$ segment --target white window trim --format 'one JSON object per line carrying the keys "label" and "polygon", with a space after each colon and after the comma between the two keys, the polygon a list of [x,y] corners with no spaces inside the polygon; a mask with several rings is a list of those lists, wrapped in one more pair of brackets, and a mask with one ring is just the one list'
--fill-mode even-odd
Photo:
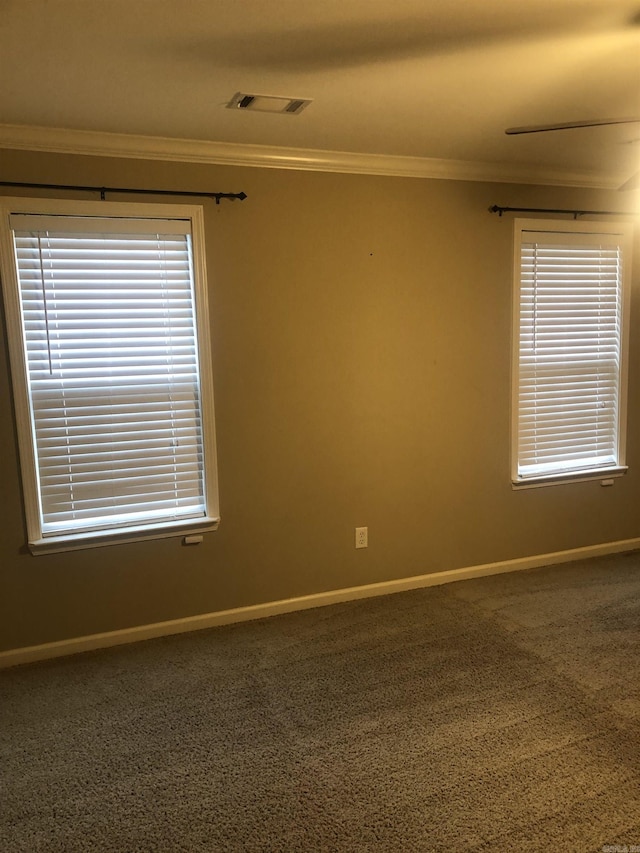
{"label": "white window trim", "polygon": [[[616,222],[527,219],[516,219],[514,225],[513,284],[512,340],[511,445],[511,481],[513,490],[526,489],[606,479],[623,476],[627,472],[626,453],[629,324],[630,319],[631,267],[633,228],[632,224]],[[521,247],[524,232],[546,232],[554,235],[565,233],[576,234],[581,233],[610,235],[616,237],[622,249],[623,260],[622,275],[620,375],[617,443],[618,455],[617,464],[587,469],[520,478],[518,470],[519,408],[519,363],[521,280]]]}
{"label": "white window trim", "polygon": [[[5,307],[8,343],[13,385],[13,393],[29,549],[34,555],[95,547],[111,544],[178,536],[215,530],[219,523],[219,510],[213,387],[203,211],[201,206],[164,204],[134,204],[117,202],[72,201],[53,199],[0,198],[0,270]],[[206,501],[205,516],[175,521],[143,524],[97,531],[45,536],[41,534],[36,456],[31,422],[27,367],[21,331],[21,307],[14,248],[9,216],[18,213],[67,216],[189,220],[191,224],[194,289],[200,382]]]}

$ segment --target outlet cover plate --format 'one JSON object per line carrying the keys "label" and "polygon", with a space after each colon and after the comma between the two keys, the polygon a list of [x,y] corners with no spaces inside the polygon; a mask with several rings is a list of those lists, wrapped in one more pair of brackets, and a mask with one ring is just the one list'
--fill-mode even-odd
{"label": "outlet cover plate", "polygon": [[356,549],[364,548],[368,547],[368,527],[356,527],[355,530],[355,545]]}

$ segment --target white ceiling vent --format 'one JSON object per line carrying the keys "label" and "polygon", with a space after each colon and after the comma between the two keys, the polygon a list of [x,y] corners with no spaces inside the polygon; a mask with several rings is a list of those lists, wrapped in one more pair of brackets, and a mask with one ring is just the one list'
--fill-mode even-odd
{"label": "white ceiling vent", "polygon": [[311,103],[311,99],[290,98],[275,96],[252,94],[248,94],[239,92],[232,98],[226,106],[233,109],[278,113],[295,115],[300,113],[307,106]]}

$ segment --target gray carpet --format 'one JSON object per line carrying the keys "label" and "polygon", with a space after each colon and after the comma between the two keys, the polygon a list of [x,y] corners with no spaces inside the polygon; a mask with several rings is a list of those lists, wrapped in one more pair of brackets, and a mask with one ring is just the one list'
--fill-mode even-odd
{"label": "gray carpet", "polygon": [[211,851],[601,851],[605,845],[640,845],[640,555],[632,554],[485,578],[330,607],[42,663],[1,672],[0,849],[5,853],[161,853]]}

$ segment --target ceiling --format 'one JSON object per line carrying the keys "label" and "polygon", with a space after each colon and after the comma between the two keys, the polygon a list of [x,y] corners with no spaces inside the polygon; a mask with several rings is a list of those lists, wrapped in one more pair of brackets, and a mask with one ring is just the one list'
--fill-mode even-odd
{"label": "ceiling", "polygon": [[[505,136],[505,127],[592,118],[640,116],[640,0],[331,0],[0,0],[0,141],[20,138],[20,128],[52,128],[220,143],[478,163],[535,174],[580,176],[602,186],[622,179],[640,167],[640,123],[522,136]],[[225,105],[238,91],[310,99],[313,103],[296,116],[227,109]]]}

